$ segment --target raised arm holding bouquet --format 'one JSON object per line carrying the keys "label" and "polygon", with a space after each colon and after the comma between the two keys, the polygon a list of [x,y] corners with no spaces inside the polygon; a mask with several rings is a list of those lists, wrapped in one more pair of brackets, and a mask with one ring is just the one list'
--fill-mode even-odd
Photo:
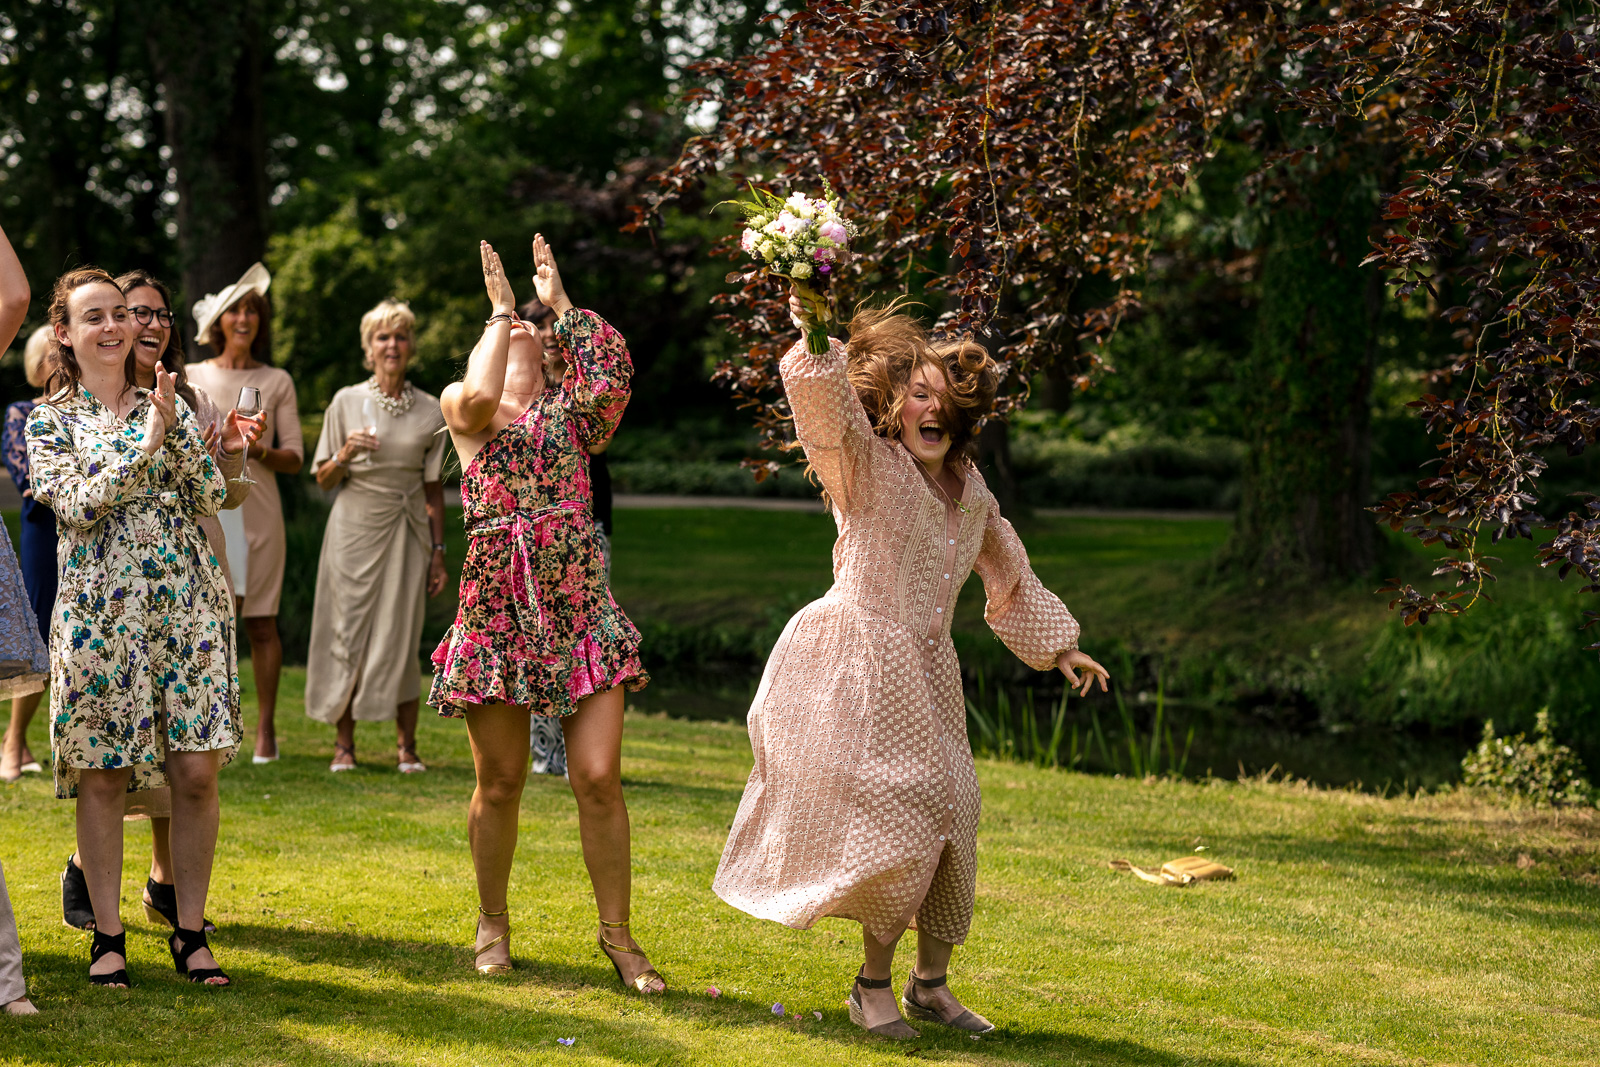
{"label": "raised arm holding bouquet", "polygon": [[[994,360],[969,337],[935,338],[893,306],[856,311],[847,345],[834,339],[821,353],[803,341],[790,348],[779,366],[799,438],[838,524],[833,588],[791,619],[772,652],[747,720],[755,762],[714,882],[716,893],[741,911],[803,929],[828,916],[855,919],[864,927],[864,961],[849,994],[850,1019],[875,1034],[896,1038],[919,1036],[898,1012],[890,980],[895,946],[910,924],[917,930],[916,960],[899,1001],[912,1018],[977,1033],[994,1027],[959,1002],[945,981],[953,950],[965,940],[973,917],[979,789],[968,739],[960,669],[949,628],[958,593],[974,569],[986,587],[988,624],[1016,655],[1039,671],[1058,668],[1080,692],[1108,681],[1105,669],[1078,649],[1079,623],[1031,571],[1026,551],[969,457],[978,423],[992,406],[998,378]],[[812,298],[797,290],[790,308],[809,339],[817,336]]]}
{"label": "raised arm holding bouquet", "polygon": [[744,215],[746,223],[739,245],[748,254],[761,259],[765,273],[789,279],[805,314],[803,326],[810,354],[821,355],[828,351],[829,328],[836,319],[827,293],[833,272],[847,258],[849,241],[857,234],[854,225],[839,215],[837,199],[831,195],[816,199],[797,192],[784,199],[751,185],[751,200],[726,200]]}

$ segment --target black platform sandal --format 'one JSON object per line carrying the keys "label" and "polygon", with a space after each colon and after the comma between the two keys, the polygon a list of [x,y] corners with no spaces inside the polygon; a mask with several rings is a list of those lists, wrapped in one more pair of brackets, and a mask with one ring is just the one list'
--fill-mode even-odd
{"label": "black platform sandal", "polygon": [[[143,902],[146,919],[153,924],[163,924],[173,929],[178,929],[178,918],[175,889],[175,885],[158,883],[148,878],[145,890],[146,898]],[[203,920],[203,929],[205,933],[216,932],[216,924],[206,916]]]}
{"label": "black platform sandal", "polygon": [[871,979],[858,972],[851,989],[848,1000],[849,1017],[851,1022],[871,1034],[897,1040],[906,1040],[920,1037],[920,1032],[913,1028],[897,1015],[895,1019],[870,1028],[866,1025],[864,1012],[859,996],[859,988],[874,989],[888,989],[892,983],[890,979]]}
{"label": "black platform sandal", "polygon": [[[115,935],[108,935],[98,930],[93,931],[90,953],[91,966],[106,954],[118,954],[126,960],[125,942],[126,929]],[[126,967],[104,974],[89,974],[90,984],[109,987],[131,987],[131,982]]]}
{"label": "black platform sandal", "polygon": [[[208,947],[206,932],[175,928],[175,933],[167,939],[177,973],[186,976],[191,983],[213,985],[217,987],[225,987],[231,985],[231,980],[220,967],[195,970],[188,967],[188,960],[198,950]],[[219,983],[212,983],[208,980],[219,977],[225,981]],[[184,944],[182,951],[177,946],[180,938]]]}
{"label": "black platform sandal", "polygon": [[69,927],[92,931],[95,926],[95,919],[83,871],[73,861],[73,857],[69,856],[61,876],[63,923]]}
{"label": "black platform sandal", "polygon": [[907,1015],[919,1020],[935,1022],[974,1034],[986,1033],[995,1029],[994,1023],[962,1006],[959,1013],[947,1017],[941,1009],[924,1004],[916,994],[917,989],[933,989],[946,985],[947,976],[930,979],[919,978],[913,970],[903,991],[901,1002]]}

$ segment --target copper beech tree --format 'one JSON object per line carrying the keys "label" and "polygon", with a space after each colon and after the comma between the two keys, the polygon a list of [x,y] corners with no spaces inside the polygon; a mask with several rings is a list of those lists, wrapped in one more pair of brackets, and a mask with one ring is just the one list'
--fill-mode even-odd
{"label": "copper beech tree", "polygon": [[1440,461],[1414,491],[1393,494],[1375,509],[1391,526],[1453,551],[1434,573],[1454,576],[1454,587],[1428,592],[1394,582],[1395,602],[1408,624],[1469,607],[1492,576],[1488,546],[1506,536],[1532,537],[1538,527],[1555,534],[1538,548],[1541,564],[1587,578],[1586,592],[1600,592],[1600,499],[1551,522],[1537,512],[1536,487],[1551,448],[1577,455],[1595,442],[1600,423],[1595,397],[1600,358],[1600,58],[1593,7],[1577,21],[1570,6],[1549,0],[1428,0],[1416,3],[1343,5],[1339,18],[1309,26],[1300,40],[1305,84],[1284,90],[1286,103],[1331,129],[1351,119],[1387,127],[1406,144],[1407,174],[1383,202],[1383,222],[1367,261],[1388,270],[1401,298],[1427,298],[1459,329],[1460,353],[1413,405],[1439,440]]}
{"label": "copper beech tree", "polygon": [[[1441,460],[1413,492],[1393,495],[1376,509],[1393,526],[1455,551],[1439,568],[1476,592],[1491,575],[1485,543],[1540,528],[1534,488],[1549,448],[1582,451],[1600,428],[1593,402],[1600,279],[1600,126],[1595,79],[1599,59],[1592,13],[1580,21],[1556,0],[1424,0],[1336,4],[1227,0],[847,3],[811,0],[768,49],[736,61],[703,64],[697,102],[716,105],[715,127],[689,142],[633,225],[717,175],[785,191],[831,185],[867,235],[833,285],[842,308],[871,293],[926,291],[944,327],[977,331],[993,343],[1009,372],[1000,412],[1026,402],[1028,381],[1041,370],[1066,368],[1081,387],[1099,367],[1094,348],[1137,303],[1150,212],[1210,157],[1220,125],[1256,108],[1277,107],[1322,135],[1283,146],[1290,155],[1348,156],[1356,142],[1384,153],[1383,175],[1398,174],[1369,219],[1366,263],[1388,272],[1400,299],[1427,298],[1462,329],[1460,354],[1415,405],[1441,443]],[[791,334],[778,285],[749,267],[730,275],[742,288],[723,297],[726,324],[749,346],[748,358],[717,369],[771,445],[792,440],[774,361]],[[1600,591],[1600,505],[1555,521],[1542,561],[1581,573]],[[1396,602],[1409,624],[1471,603],[1462,587],[1427,593],[1396,583]],[[1349,360],[1336,347],[1281,357],[1308,374],[1316,359]],[[1084,279],[1097,273],[1110,283],[1092,307],[1073,299]],[[1367,402],[1357,373],[1351,408]],[[1337,227],[1361,231],[1360,219],[1340,216]]]}
{"label": "copper beech tree", "polygon": [[[834,189],[864,233],[853,261],[833,277],[834,298],[845,313],[863,297],[904,292],[925,294],[944,328],[975,331],[990,339],[1008,371],[1000,411],[1025,402],[1029,381],[1039,370],[1063,363],[1082,385],[1098,365],[1091,346],[1080,355],[1080,340],[1102,338],[1139,297],[1134,287],[1149,250],[1141,220],[1209,156],[1213,129],[1249,91],[1267,6],[1251,0],[1178,0],[1154,5],[1098,1],[842,3],[813,1],[786,20],[781,37],[757,55],[702,65],[697,72],[709,85],[691,102],[717,105],[715,128],[690,140],[635,224],[646,225],[659,205],[683,196],[714,174],[783,191]],[[748,358],[717,369],[772,446],[793,441],[775,363],[792,334],[780,285],[749,267],[730,276],[742,289],[722,298],[727,326],[748,345]],[[1091,272],[1110,280],[1108,299],[1075,316],[1070,308],[1074,291]],[[778,466],[770,461],[751,462],[760,477]],[[738,257],[731,212],[727,253]]]}

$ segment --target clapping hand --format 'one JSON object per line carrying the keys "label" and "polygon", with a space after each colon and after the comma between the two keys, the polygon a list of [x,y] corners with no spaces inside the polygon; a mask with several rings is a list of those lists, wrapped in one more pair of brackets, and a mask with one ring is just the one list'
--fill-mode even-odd
{"label": "clapping hand", "polygon": [[541,301],[559,316],[572,308],[572,303],[565,292],[563,283],[552,252],[542,234],[536,234],[532,247],[535,269],[533,280],[536,294]]}
{"label": "clapping hand", "polygon": [[143,443],[144,450],[152,455],[161,445],[167,432],[177,421],[175,390],[175,379],[169,374],[164,366],[158,365],[155,372],[155,386],[148,394],[150,405],[146,416]]}
{"label": "clapping hand", "polygon": [[485,286],[494,315],[511,315],[515,313],[515,298],[508,281],[499,256],[487,241],[480,241],[480,249]]}
{"label": "clapping hand", "polygon": [[1102,693],[1108,690],[1109,673],[1103,666],[1081,651],[1076,650],[1060,654],[1057,660],[1057,665],[1081,698],[1087,694],[1093,683],[1098,679]]}

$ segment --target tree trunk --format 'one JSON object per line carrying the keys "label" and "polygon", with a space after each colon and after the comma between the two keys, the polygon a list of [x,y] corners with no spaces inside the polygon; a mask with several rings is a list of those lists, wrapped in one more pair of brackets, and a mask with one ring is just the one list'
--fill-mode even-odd
{"label": "tree trunk", "polygon": [[1379,540],[1370,505],[1370,393],[1383,278],[1377,270],[1360,268],[1375,210],[1374,194],[1358,173],[1334,169],[1304,191],[1307,200],[1277,210],[1269,225],[1255,342],[1245,374],[1248,439],[1240,514],[1228,557],[1232,566],[1271,578],[1298,575],[1319,579],[1362,575],[1374,567]]}
{"label": "tree trunk", "polygon": [[[153,19],[147,39],[164,106],[165,135],[176,176],[178,234],[183,298],[190,303],[233,282],[265,254],[267,235],[266,141],[262,93],[265,40],[259,0],[219,4],[206,0],[174,0],[156,7],[162,17]],[[184,317],[184,334],[193,337],[194,320]]]}
{"label": "tree trunk", "polygon": [[1007,519],[1016,517],[1018,501],[1018,489],[1009,451],[1009,426],[1003,419],[991,419],[977,435],[977,465],[1001,512]]}

